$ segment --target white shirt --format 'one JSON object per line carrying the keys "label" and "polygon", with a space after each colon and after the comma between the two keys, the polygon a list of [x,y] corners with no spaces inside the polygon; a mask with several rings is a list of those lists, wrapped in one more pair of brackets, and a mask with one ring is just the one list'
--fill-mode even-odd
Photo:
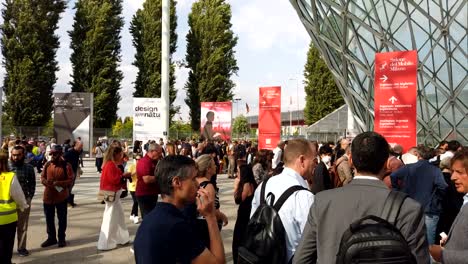
{"label": "white shirt", "polygon": [[463,205],[468,204],[468,193],[464,196],[464,200]]}
{"label": "white shirt", "polygon": [[10,192],[10,194],[13,199],[16,203],[19,209],[22,211],[27,208],[29,207],[26,200],[22,189],[20,184],[17,179],[16,174],[13,178],[11,185]]}
{"label": "white shirt", "polygon": [[[304,190],[296,192],[288,198],[279,211],[279,215],[286,232],[287,238],[286,244],[287,248],[287,261],[289,261],[296,249],[302,237],[302,235],[308,216],[311,207],[314,201],[314,195],[309,191]],[[270,192],[274,194],[276,201],[291,186],[299,185],[308,189],[308,184],[297,172],[289,168],[285,167],[282,173],[269,179],[265,191],[265,195],[268,195]],[[263,182],[257,187],[252,203],[251,218],[260,204],[260,195]]]}
{"label": "white shirt", "polygon": [[281,160],[282,153],[282,149],[278,147],[277,147],[273,150],[274,156],[272,160],[272,169],[275,169],[280,162]]}
{"label": "white shirt", "polygon": [[377,178],[372,176],[354,176],[353,179],[360,179],[375,180],[381,180]]}
{"label": "white shirt", "polygon": [[446,158],[452,158],[454,155],[455,154],[451,151],[446,151],[446,152],[440,155],[440,159],[441,161]]}

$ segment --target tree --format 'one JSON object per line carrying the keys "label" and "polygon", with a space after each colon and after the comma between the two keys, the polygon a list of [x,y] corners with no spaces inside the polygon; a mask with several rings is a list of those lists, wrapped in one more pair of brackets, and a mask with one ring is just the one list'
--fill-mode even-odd
{"label": "tree", "polygon": [[234,120],[233,125],[233,133],[238,136],[240,135],[243,136],[249,133],[250,131],[250,129],[248,121],[246,117],[242,115],[238,115]]}
{"label": "tree", "polygon": [[306,124],[310,125],[314,123],[343,105],[345,102],[338,89],[330,71],[323,60],[320,57],[318,50],[311,44],[307,56],[307,60],[304,72],[305,81],[306,103],[304,111]]}
{"label": "tree", "polygon": [[71,60],[73,71],[71,76],[73,80],[70,83],[72,87],[72,92],[89,92],[94,94],[94,127],[110,128],[115,122],[117,118],[118,103],[120,99],[118,92],[122,78],[122,73],[118,68],[121,47],[120,40],[120,33],[124,23],[122,16],[122,0],[78,0],[75,5],[76,12],[74,19],[73,29],[68,32],[71,38],[71,42],[70,46],[72,50]]}
{"label": "tree", "polygon": [[231,6],[224,0],[200,0],[192,5],[192,9],[188,19],[189,27],[189,31],[186,37],[187,41],[187,47],[186,60],[187,66],[190,70],[188,80],[185,86],[187,94],[186,104],[190,107],[191,125],[193,130],[198,131],[200,128],[200,102],[206,101],[211,102],[228,101],[232,100],[234,84],[230,78],[233,74],[237,74],[238,70],[234,49],[238,40],[231,29]]}
{"label": "tree", "polygon": [[125,117],[124,121],[120,118],[117,119],[115,123],[112,127],[112,135],[116,137],[131,139],[133,136],[133,118],[129,117]]}
{"label": "tree", "polygon": [[4,58],[5,74],[3,87],[6,97],[6,101],[4,105],[4,110],[8,120],[15,126],[45,126],[51,117],[53,102],[52,95],[56,79],[56,72],[58,68],[56,58],[56,52],[59,46],[59,38],[55,33],[60,15],[65,9],[66,5],[64,0],[5,0],[2,14],[3,20],[1,35],[2,53]]}
{"label": "tree", "polygon": [[[161,97],[161,40],[162,18],[162,0],[146,0],[143,5],[143,9],[139,9],[133,17],[130,27],[130,31],[133,38],[133,44],[136,49],[135,60],[132,64],[138,68],[137,77],[135,83],[135,91],[133,95],[136,97]],[[170,101],[170,123],[175,115],[179,112],[181,106],[175,106],[174,102],[176,98],[177,92],[175,88],[175,64],[173,63],[172,56],[175,52],[177,47],[177,38],[176,29],[177,25],[176,6],[176,2],[173,0],[170,1],[170,65],[170,89],[169,93]]]}

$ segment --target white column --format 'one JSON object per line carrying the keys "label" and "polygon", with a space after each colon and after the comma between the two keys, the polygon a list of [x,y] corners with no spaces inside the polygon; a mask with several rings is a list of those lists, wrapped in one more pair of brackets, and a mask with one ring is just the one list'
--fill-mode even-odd
{"label": "white column", "polygon": [[169,43],[170,43],[170,0],[162,0],[162,45],[161,50],[162,54],[161,67],[161,97],[163,104],[162,119],[163,121],[162,126],[162,130],[164,133],[164,140],[166,143],[169,136],[169,110],[170,104],[169,93],[169,89],[170,57]]}

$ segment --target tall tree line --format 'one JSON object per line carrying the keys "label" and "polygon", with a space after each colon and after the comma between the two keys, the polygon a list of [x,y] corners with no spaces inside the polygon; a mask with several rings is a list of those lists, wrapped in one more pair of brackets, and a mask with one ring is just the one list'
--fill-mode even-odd
{"label": "tall tree line", "polygon": [[15,126],[43,126],[50,120],[53,104],[52,95],[56,79],[56,71],[59,69],[55,58],[59,43],[59,38],[55,33],[60,15],[65,9],[66,5],[64,0],[5,0],[2,15],[4,21],[1,27],[1,35],[2,53],[4,58],[5,74],[3,87],[6,97],[6,101],[4,105],[4,110],[8,120]]}
{"label": "tall tree line", "polygon": [[71,61],[73,69],[71,84],[72,92],[89,92],[94,94],[94,127],[98,127],[107,128],[112,126],[117,119],[118,104],[120,100],[119,90],[121,81],[123,77],[121,71],[117,69],[121,58],[120,52],[121,50],[120,33],[124,23],[121,15],[122,11],[122,0],[78,0],[75,5],[76,12],[75,14],[73,28],[69,33],[71,40],[70,48],[72,49]]}
{"label": "tall tree line", "polygon": [[207,101],[212,102],[232,100],[234,84],[230,77],[238,72],[238,68],[234,48],[237,43],[237,38],[232,31],[231,16],[231,7],[225,0],[200,0],[192,5],[191,12],[188,19],[189,27],[189,31],[186,37],[187,43],[186,63],[189,70],[188,80],[185,85],[187,93],[186,103],[190,109],[191,125],[194,130],[200,130],[200,102]]}
{"label": "tall tree line", "polygon": [[307,61],[304,70],[306,101],[306,105],[304,110],[305,122],[308,125],[312,124],[316,122],[341,106],[345,103],[343,98],[339,92],[331,72],[322,59],[318,50],[317,50],[311,42],[307,56]]}
{"label": "tall tree line", "polygon": [[[146,0],[143,5],[143,8],[138,10],[133,17],[130,28],[133,39],[133,45],[136,50],[134,65],[138,68],[137,77],[135,83],[135,88],[134,97],[161,97],[161,44],[162,16],[162,0]],[[176,29],[177,25],[176,6],[176,1],[170,0],[170,77],[169,82],[170,112],[169,114],[171,122],[175,114],[179,112],[180,106],[174,106],[174,102],[176,98],[177,92],[174,86],[176,81],[175,74],[175,65],[172,56],[176,50],[177,38]]]}

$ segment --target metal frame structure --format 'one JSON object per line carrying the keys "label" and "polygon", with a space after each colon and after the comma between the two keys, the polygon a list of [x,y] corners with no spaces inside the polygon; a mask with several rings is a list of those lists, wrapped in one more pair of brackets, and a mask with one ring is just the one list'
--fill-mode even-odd
{"label": "metal frame structure", "polygon": [[417,125],[418,143],[433,145],[444,139],[455,139],[464,144],[468,144],[468,69],[467,0],[297,0],[290,0],[311,38],[313,45],[318,49],[333,75],[340,91],[353,114],[358,128],[362,131],[372,130],[374,121],[374,53],[391,51],[418,50],[418,84]]}

